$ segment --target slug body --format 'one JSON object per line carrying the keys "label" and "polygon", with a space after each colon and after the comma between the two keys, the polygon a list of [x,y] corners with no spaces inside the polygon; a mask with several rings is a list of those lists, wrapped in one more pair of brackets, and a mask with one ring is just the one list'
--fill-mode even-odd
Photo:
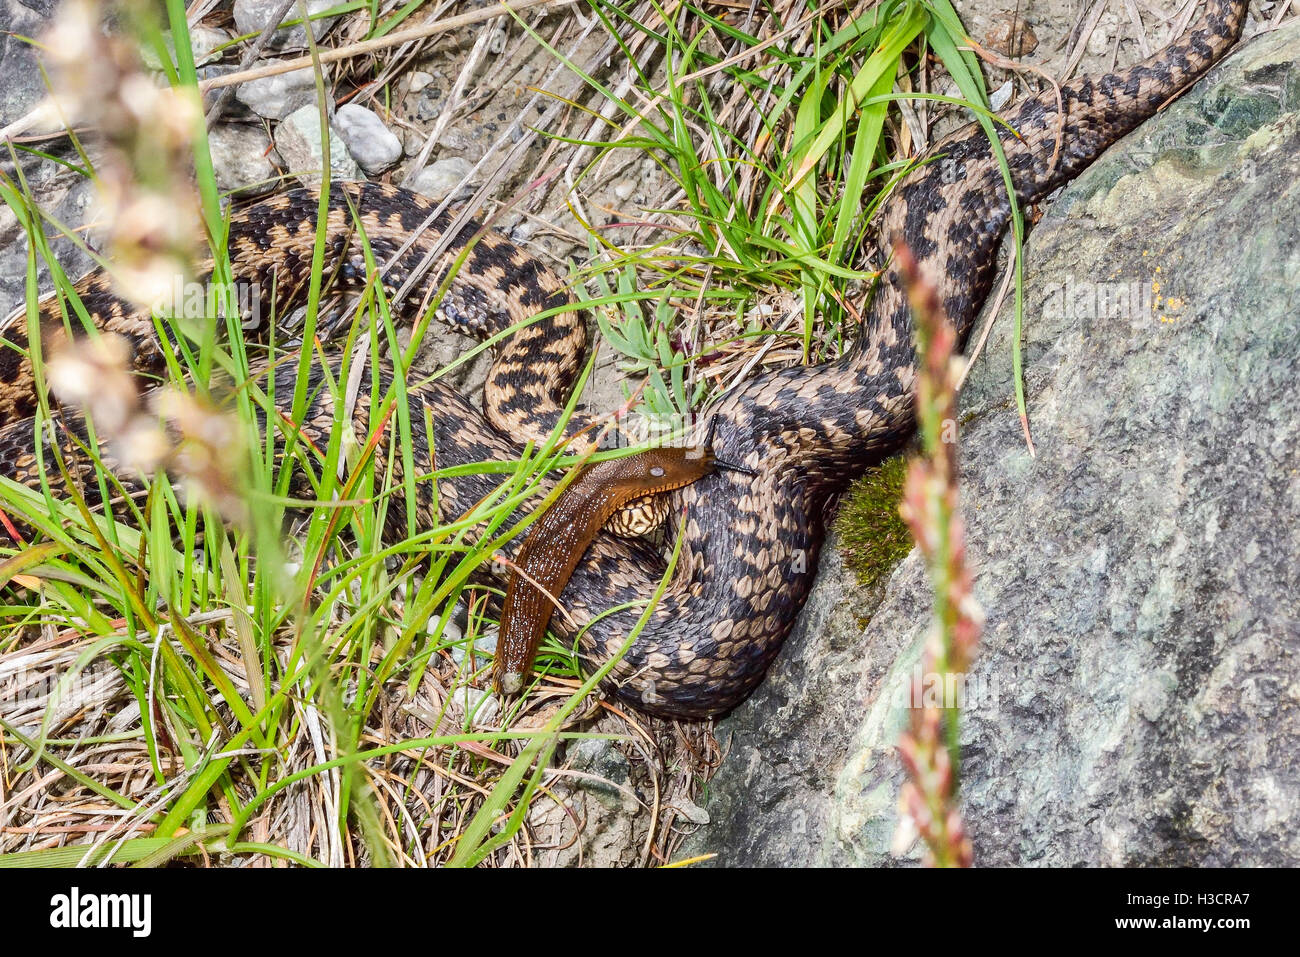
{"label": "slug body", "polygon": [[632,502],[685,486],[712,472],[716,466],[712,452],[706,448],[661,448],[588,466],[534,523],[517,555],[507,583],[493,673],[494,686],[499,693],[519,693],[530,676],[535,658],[559,597],[577,565],[598,533],[620,509]]}

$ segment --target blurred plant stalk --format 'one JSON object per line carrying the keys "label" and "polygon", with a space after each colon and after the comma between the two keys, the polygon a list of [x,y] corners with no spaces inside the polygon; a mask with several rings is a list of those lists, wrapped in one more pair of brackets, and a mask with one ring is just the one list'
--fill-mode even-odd
{"label": "blurred plant stalk", "polygon": [[[105,31],[106,10],[97,0],[66,0],[45,39],[45,55],[56,102],[66,111],[65,122],[93,126],[102,137],[102,151],[95,162],[95,178],[107,228],[107,249],[117,290],[137,306],[155,311],[171,309],[177,276],[191,276],[200,220],[192,173],[194,134],[201,110],[192,91],[159,85],[142,64],[136,44],[126,35]],[[124,0],[113,7],[122,28],[140,22],[147,12],[142,0]]]}
{"label": "blurred plant stalk", "polygon": [[[143,36],[151,12],[146,0],[122,0],[109,6],[95,0],[65,0],[45,40],[44,49],[52,87],[52,100],[64,112],[65,123],[92,126],[98,134],[93,174],[103,211],[109,271],[117,293],[142,316],[182,318],[186,302],[175,300],[189,289],[201,225],[193,169],[194,138],[202,117],[194,91],[161,86],[143,65],[134,36]],[[112,442],[121,466],[146,474],[168,469],[189,489],[216,505],[228,520],[245,521],[248,513],[241,497],[239,431],[233,419],[207,399],[168,385],[145,400],[129,371],[132,350],[128,340],[103,331],[51,350],[48,378],[60,400],[78,406],[93,420],[100,435]],[[219,321],[209,314],[201,322]]]}
{"label": "blurred plant stalk", "polygon": [[[923,652],[921,668],[911,690],[910,726],[897,745],[907,776],[900,793],[900,824],[895,849],[905,850],[918,834],[928,846],[927,865],[970,867],[974,851],[958,806],[960,710],[952,692],[964,679],[976,652],[984,618],[973,594],[973,577],[966,559],[964,523],[960,515],[956,465],[957,437],[955,402],[962,361],[955,353],[958,338],[932,285],[921,276],[910,250],[900,242],[894,250],[914,316],[918,365],[916,392],[917,419],[924,452],[910,463],[900,511],[924,557],[934,592],[934,614]],[[932,701],[923,689],[921,674],[941,678],[941,704]]]}

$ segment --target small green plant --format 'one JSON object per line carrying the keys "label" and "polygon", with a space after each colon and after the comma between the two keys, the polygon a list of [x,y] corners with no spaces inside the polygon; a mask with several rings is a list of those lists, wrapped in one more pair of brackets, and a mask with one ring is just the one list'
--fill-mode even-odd
{"label": "small green plant", "polygon": [[[593,156],[575,179],[577,190],[605,170],[612,153],[632,149],[654,161],[678,189],[674,207],[643,211],[662,230],[646,232],[644,244],[618,246],[591,222],[587,224],[598,254],[581,275],[632,308],[601,323],[606,338],[652,379],[644,400],[650,407],[689,400],[695,404],[750,368],[755,351],[795,346],[802,362],[819,361],[842,350],[873,272],[871,218],[912,164],[890,155],[895,145],[886,134],[894,106],[903,99],[958,103],[972,108],[991,134],[994,119],[986,108],[986,89],[974,54],[960,46],[965,33],[948,0],[886,0],[862,12],[824,11],[772,29],[790,40],[779,44],[750,31],[754,22],[686,2],[651,25],[634,19],[629,2],[591,1],[633,66],[641,62],[627,36],[661,48],[662,74],[637,67],[633,95],[620,96],[593,76],[586,79],[613,109],[606,137],[574,142]],[[909,91],[918,60],[932,53],[943,63],[965,99]],[[689,389],[656,381],[655,361],[680,380],[684,364]],[[772,307],[774,289],[795,292],[796,308]],[[643,318],[640,304],[653,305],[653,322]]]}
{"label": "small green plant", "polygon": [[907,470],[906,459],[899,455],[886,460],[877,468],[854,483],[841,501],[834,525],[846,563],[864,588],[871,590],[884,582],[914,545],[911,534],[898,512]]}

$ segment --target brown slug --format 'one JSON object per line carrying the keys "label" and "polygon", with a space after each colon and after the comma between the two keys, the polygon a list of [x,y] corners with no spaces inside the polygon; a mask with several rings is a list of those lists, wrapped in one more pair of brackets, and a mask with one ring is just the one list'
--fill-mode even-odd
{"label": "brown slug", "polygon": [[[520,692],[531,674],[535,657],[554,610],[553,595],[557,601],[579,560],[602,527],[624,506],[692,483],[719,467],[708,447],[662,448],[588,465],[532,526],[522,546],[509,576],[500,619],[499,635],[493,670],[494,689],[499,693],[512,694]],[[644,533],[654,520],[625,522],[623,526]],[[647,502],[646,514],[655,514],[655,509]]]}

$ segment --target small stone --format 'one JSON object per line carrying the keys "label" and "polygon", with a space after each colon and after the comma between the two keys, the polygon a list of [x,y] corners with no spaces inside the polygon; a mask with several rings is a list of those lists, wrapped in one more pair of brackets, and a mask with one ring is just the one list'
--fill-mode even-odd
{"label": "small stone", "polygon": [[201,66],[221,59],[225,51],[217,52],[217,48],[231,40],[231,36],[225,31],[198,25],[190,28],[190,36],[191,48],[196,66]]}
{"label": "small stone", "polygon": [[221,124],[209,131],[208,140],[218,188],[225,192],[253,194],[265,192],[274,187],[277,175],[276,158],[269,136],[259,127],[240,124]]}
{"label": "small stone", "polygon": [[701,825],[706,825],[710,823],[710,816],[708,812],[685,796],[680,796],[668,802],[668,806],[676,811],[692,824]]}
{"label": "small stone", "polygon": [[[229,41],[231,37],[223,31],[198,25],[190,28],[190,43],[192,55],[197,68],[221,59],[222,53],[214,53],[215,48]],[[159,71],[163,69],[163,63],[153,45],[145,44],[140,47],[141,62],[150,70]],[[162,36],[164,46],[173,65],[176,59],[174,38],[170,31],[163,31]]]}
{"label": "small stone", "polygon": [[630,779],[630,765],[625,755],[607,739],[592,738],[581,740],[567,749],[567,756],[571,767],[594,776],[595,780],[589,779],[580,780],[579,786],[585,789],[610,794],[617,793],[617,785],[625,784]]}
{"label": "small stone", "polygon": [[[449,643],[448,650],[455,662],[459,665],[463,663],[470,649],[468,641],[458,641],[462,633],[456,625],[449,623],[440,640],[444,643]],[[495,654],[498,635],[496,628],[488,628],[475,637],[473,643],[473,653],[479,657]],[[430,633],[433,633],[433,627],[429,627]],[[432,622],[432,626],[436,627],[436,622]]]}
{"label": "small stone", "polygon": [[629,180],[624,179],[617,182],[613,187],[613,191],[616,197],[621,201],[625,201],[631,198],[636,188],[636,184]]}
{"label": "small stone", "polygon": [[1089,55],[1096,57],[1105,56],[1110,50],[1111,40],[1119,26],[1119,20],[1116,15],[1108,11],[1101,16],[1097,25],[1088,40],[1086,49]]}
{"label": "small stone", "polygon": [[336,111],[334,122],[340,131],[352,156],[367,173],[375,173],[396,163],[403,156],[402,141],[392,132],[374,112],[357,104],[345,104]]}
{"label": "small stone", "polygon": [[1032,27],[1018,14],[1008,14],[996,19],[985,35],[984,45],[993,51],[1003,56],[1017,58],[1029,55],[1036,49],[1039,41]]}
{"label": "small stone", "polygon": [[989,100],[991,109],[995,112],[1002,109],[1010,99],[1014,88],[1012,80],[1007,80],[995,91],[991,94]]}
{"label": "small stone", "polygon": [[[314,71],[310,68],[303,68],[290,72],[252,80],[239,86],[236,92],[236,98],[255,113],[269,119],[283,119],[295,110],[315,101],[316,95]],[[266,65],[266,61],[260,61],[254,67]]]}
{"label": "small stone", "polygon": [[408,157],[412,157],[418,155],[423,148],[425,140],[425,136],[417,131],[413,130],[406,130],[404,133],[404,154]]}
{"label": "small stone", "polygon": [[473,165],[463,158],[452,157],[439,160],[421,171],[410,184],[412,189],[437,201],[445,199],[472,170]]}
{"label": "small stone", "polygon": [[410,91],[418,93],[426,88],[433,80],[433,76],[427,72],[421,71],[415,71],[410,75],[409,84]]}
{"label": "small stone", "polygon": [[[229,93],[221,118],[228,121],[233,118],[248,119],[257,116],[235,96],[235,90],[219,89],[210,89],[202,92],[203,109],[206,114],[223,93]],[[238,72],[238,64],[210,64],[198,67],[195,72],[200,83]]]}
{"label": "small stone", "polygon": [[473,713],[478,705],[493,694],[490,690],[479,689],[466,684],[462,689],[458,689],[457,697],[463,705],[467,714]]}
{"label": "small stone", "polygon": [[[276,131],[276,144],[285,165],[306,184],[320,183],[324,161],[319,112],[314,105],[300,107],[285,118]],[[331,126],[329,164],[332,181],[356,180],[362,178],[359,168],[348,153],[342,134],[337,128]]]}
{"label": "small stone", "polygon": [[[240,33],[259,35],[277,11],[280,4],[277,0],[236,0],[233,9],[235,24]],[[269,46],[280,49],[306,47],[306,33],[304,27],[300,25],[277,30],[270,39]],[[337,0],[307,0],[306,6],[309,14],[321,13],[338,5]],[[336,17],[312,20],[312,35],[318,40]],[[301,18],[301,8],[295,5],[280,22],[297,20]]]}

